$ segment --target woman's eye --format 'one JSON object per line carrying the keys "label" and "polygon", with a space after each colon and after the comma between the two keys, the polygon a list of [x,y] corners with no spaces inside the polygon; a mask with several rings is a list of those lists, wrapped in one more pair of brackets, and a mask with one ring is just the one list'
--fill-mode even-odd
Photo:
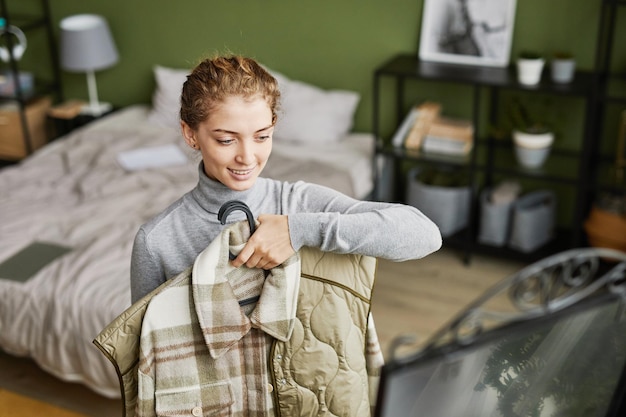
{"label": "woman's eye", "polygon": [[217,142],[222,145],[228,145],[234,142],[234,139],[218,139]]}
{"label": "woman's eye", "polygon": [[257,137],[257,140],[262,142],[267,140],[271,138],[271,135],[265,135]]}

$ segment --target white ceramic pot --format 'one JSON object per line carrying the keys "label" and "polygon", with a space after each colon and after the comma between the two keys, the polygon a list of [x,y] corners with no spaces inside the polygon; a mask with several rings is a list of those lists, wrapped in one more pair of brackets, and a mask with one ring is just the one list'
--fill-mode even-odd
{"label": "white ceramic pot", "polygon": [[513,130],[513,139],[516,146],[533,149],[538,149],[542,148],[551,147],[554,141],[554,132],[548,132],[537,134],[533,133],[529,133],[517,130]]}
{"label": "white ceramic pot", "polygon": [[545,64],[545,60],[541,58],[539,59],[530,59],[518,58],[517,63],[518,82],[524,85],[536,85],[540,82],[543,69]]}
{"label": "white ceramic pot", "polygon": [[537,148],[527,148],[520,146],[515,146],[515,153],[517,161],[520,165],[526,168],[538,168],[542,166],[545,162],[550,153],[551,147]]}
{"label": "white ceramic pot", "polygon": [[528,168],[539,168],[544,164],[550,152],[554,139],[554,132],[549,132],[538,134],[533,134],[515,130],[513,133],[514,146],[516,159],[521,166]]}
{"label": "white ceramic pot", "polygon": [[559,58],[551,60],[551,77],[553,82],[558,83],[568,83],[572,81],[575,75],[575,71],[576,63],[574,59],[565,59]]}

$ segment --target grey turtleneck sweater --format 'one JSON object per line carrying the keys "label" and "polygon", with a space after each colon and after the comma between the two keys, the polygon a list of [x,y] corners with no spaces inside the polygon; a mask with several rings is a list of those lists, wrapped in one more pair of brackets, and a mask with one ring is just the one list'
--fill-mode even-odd
{"label": "grey turtleneck sweater", "polygon": [[[442,242],[440,232],[435,224],[414,207],[405,205],[355,200],[329,188],[304,182],[288,183],[265,178],[258,178],[254,186],[247,191],[232,191],[222,184],[207,177],[200,162],[198,185],[140,228],[134,242],[131,265],[131,294],[133,303],[170,278],[185,270],[221,231],[223,227],[216,216],[220,208],[228,200],[240,200],[248,205],[255,217],[262,214],[277,214],[288,215],[289,232],[293,249],[297,251],[304,246],[315,247],[321,250],[340,253],[353,253],[399,261],[420,258],[439,249]],[[246,215],[240,211],[233,211],[228,218],[228,223],[244,220]]]}

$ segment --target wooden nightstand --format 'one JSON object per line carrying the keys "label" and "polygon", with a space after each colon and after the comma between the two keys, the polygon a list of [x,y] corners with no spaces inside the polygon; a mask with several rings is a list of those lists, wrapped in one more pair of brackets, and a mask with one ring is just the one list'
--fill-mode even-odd
{"label": "wooden nightstand", "polygon": [[[9,101],[0,108],[0,159],[11,161],[16,161],[21,159],[28,155],[29,150],[26,144],[26,138],[22,123],[18,102]],[[49,136],[46,121],[46,114],[51,104],[51,98],[46,96],[34,99],[27,103],[24,110],[30,142],[30,150],[31,152],[43,146],[48,142]]]}
{"label": "wooden nightstand", "polygon": [[114,111],[113,109],[99,116],[88,115],[81,113],[81,108],[86,104],[84,101],[76,100],[68,100],[49,109],[48,116],[53,122],[56,134],[57,137],[65,135],[76,129],[89,123]]}

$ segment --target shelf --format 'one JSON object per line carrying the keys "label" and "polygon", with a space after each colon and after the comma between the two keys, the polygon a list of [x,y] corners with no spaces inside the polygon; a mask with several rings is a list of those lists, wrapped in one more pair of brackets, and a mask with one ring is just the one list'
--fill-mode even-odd
{"label": "shelf", "polygon": [[452,83],[469,84],[476,86],[494,87],[534,92],[570,95],[586,95],[593,91],[596,81],[592,72],[577,71],[574,79],[571,83],[565,84],[552,83],[547,73],[543,75],[541,83],[535,86],[526,86],[518,83],[516,72],[513,67],[491,67],[420,61],[416,56],[408,55],[399,55],[390,60],[376,70],[376,74],[380,76],[391,76]]}
{"label": "shelf", "polygon": [[[29,94],[24,94],[22,98],[25,103],[35,98],[50,94],[55,94],[60,88],[59,82],[58,83],[36,79],[35,82],[35,87],[34,91]],[[0,101],[16,101],[19,99],[14,95],[4,95],[0,94]]]}
{"label": "shelf", "polygon": [[[494,153],[494,161],[490,171],[496,174],[535,179],[545,181],[576,185],[578,181],[580,158],[576,153],[553,149],[543,167],[534,169],[521,167],[516,160],[513,147],[508,144],[500,144],[493,147]],[[469,168],[471,163],[470,155],[458,157],[432,153],[427,153],[417,150],[411,150],[386,145],[378,148],[376,152],[399,159],[420,163],[436,165],[445,165],[453,167],[462,167]],[[474,168],[478,171],[487,171],[487,146],[486,141],[478,141],[477,153]]]}
{"label": "shelf", "polygon": [[[380,136],[379,125],[382,109],[380,97],[389,98],[389,94],[383,95],[381,79],[388,78],[396,84],[391,90],[395,97],[395,119],[398,125],[404,120],[407,104],[410,100],[406,93],[416,96],[419,89],[438,82],[451,84],[442,87],[467,86],[473,88],[472,120],[481,133],[490,124],[498,121],[501,94],[505,100],[511,95],[546,95],[568,97],[584,102],[584,115],[564,115],[564,117],[584,117],[580,128],[581,141],[576,150],[553,148],[543,166],[533,170],[518,165],[512,141],[477,137],[471,154],[461,158],[436,155],[391,146],[389,137],[375,152],[394,158],[396,181],[390,187],[394,200],[403,201],[403,178],[397,179],[412,165],[430,164],[435,167],[458,167],[466,170],[471,187],[472,201],[476,202],[480,188],[492,186],[503,179],[518,180],[530,189],[538,187],[552,189],[559,199],[572,204],[571,211],[561,213],[567,216],[557,225],[566,230],[558,230],[553,240],[535,252],[528,254],[510,249],[479,244],[475,232],[479,227],[475,204],[472,208],[468,229],[444,239],[444,244],[463,249],[468,257],[471,252],[485,252],[496,256],[530,261],[540,259],[563,250],[587,245],[583,226],[590,200],[595,193],[604,191],[626,193],[626,185],[617,185],[611,163],[599,153],[607,146],[601,142],[607,111],[620,110],[619,106],[626,106],[626,73],[609,74],[608,68],[611,59],[606,59],[613,50],[614,24],[616,6],[626,6],[626,0],[602,0],[598,34],[595,67],[588,71],[578,70],[572,82],[564,84],[552,83],[549,64],[545,66],[540,83],[535,86],[526,86],[519,83],[513,58],[511,65],[504,67],[492,67],[421,61],[416,54],[403,54],[390,58],[374,71],[374,134]],[[609,108],[606,103],[618,103],[618,109]],[[529,101],[543,98],[528,97]]]}
{"label": "shelf", "polygon": [[513,146],[501,145],[499,146],[494,146],[494,160],[492,170],[493,173],[539,180],[543,181],[560,183],[572,185],[577,185],[579,181],[579,177],[580,157],[576,153],[552,149],[546,161],[542,167],[538,168],[527,168],[520,166],[515,157]]}
{"label": "shelf", "polygon": [[[16,14],[16,15],[11,14],[9,24],[19,27],[22,31],[26,32],[34,29],[41,28],[45,27],[47,23],[45,18],[39,18],[32,16]],[[1,11],[0,15],[4,15]]]}
{"label": "shelf", "polygon": [[403,148],[395,147],[391,145],[386,145],[377,147],[377,152],[389,156],[401,159],[411,160],[410,161],[444,165],[459,167],[468,167],[470,164],[470,155],[460,156],[456,156],[433,153],[427,153],[420,150],[415,150]]}
{"label": "shelf", "polygon": [[555,231],[555,235],[553,239],[534,251],[527,253],[512,249],[506,246],[498,247],[479,243],[474,235],[468,242],[467,235],[467,230],[463,230],[451,236],[444,238],[444,244],[450,247],[463,250],[469,250],[476,253],[481,253],[500,258],[504,258],[516,260],[528,263],[542,259],[552,254],[571,248],[571,232],[563,229],[559,229]]}
{"label": "shelf", "polygon": [[[49,98],[54,101],[62,100],[62,91],[60,71],[58,63],[58,55],[54,38],[48,38],[46,49],[49,54],[49,61],[51,69],[51,79],[35,79],[32,91],[26,92],[22,90],[20,95],[15,94],[0,95],[0,104],[10,102],[19,104],[19,116],[16,124],[21,124],[21,138],[24,146],[17,151],[11,147],[12,156],[20,158],[27,156],[44,143],[37,138],[44,136],[34,131],[39,127],[31,124],[26,116],[27,107],[39,98]],[[10,0],[0,0],[0,17],[5,18],[5,24],[19,27],[22,31],[27,32],[37,29],[43,29],[47,36],[51,36],[53,31],[52,20],[50,12],[49,0],[38,0],[39,6],[36,12],[34,8],[29,8],[27,13],[13,12],[9,6]],[[22,67],[12,56],[7,66],[14,79],[18,78],[18,72],[30,70]],[[4,145],[11,143],[14,135],[7,135],[3,139]],[[6,31],[2,29],[0,34]],[[41,61],[36,61],[41,65]]]}

